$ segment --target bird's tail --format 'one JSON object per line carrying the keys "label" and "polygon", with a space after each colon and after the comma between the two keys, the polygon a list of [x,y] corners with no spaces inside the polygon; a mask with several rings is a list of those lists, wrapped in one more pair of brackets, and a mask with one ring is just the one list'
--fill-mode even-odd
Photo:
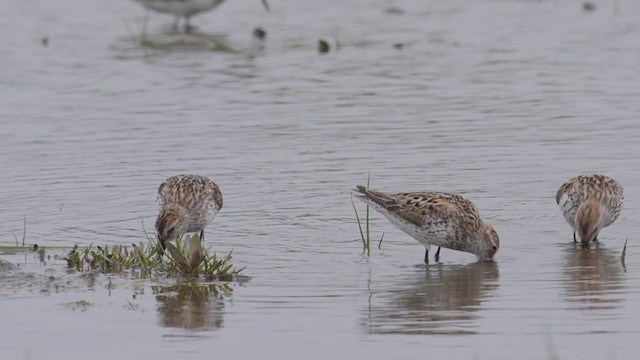
{"label": "bird's tail", "polygon": [[357,185],[355,189],[352,190],[356,192],[355,197],[364,202],[370,205],[375,207],[384,206],[391,200],[392,200],[387,194],[373,190],[367,187],[361,185]]}

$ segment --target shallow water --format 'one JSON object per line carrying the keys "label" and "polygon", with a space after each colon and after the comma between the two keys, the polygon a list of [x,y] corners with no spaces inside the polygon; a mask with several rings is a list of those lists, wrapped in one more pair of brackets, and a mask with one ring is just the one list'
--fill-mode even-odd
{"label": "shallow water", "polygon": [[[218,252],[234,251],[234,264],[247,267],[248,282],[183,287],[170,280],[160,282],[68,272],[63,262],[21,254],[3,254],[1,259],[20,265],[15,269],[0,268],[0,340],[0,358],[49,359],[62,357],[196,359],[211,355],[220,358],[449,358],[453,359],[630,358],[639,351],[640,247],[634,239],[640,169],[638,153],[640,76],[637,47],[639,3],[628,0],[595,2],[596,11],[584,12],[580,1],[455,0],[451,1],[272,1],[272,11],[266,14],[258,1],[229,1],[214,12],[193,19],[201,35],[172,37],[166,33],[172,18],[151,13],[148,36],[160,46],[136,47],[126,26],[138,34],[145,11],[129,1],[1,1],[0,38],[0,162],[0,244],[12,245],[22,238],[23,215],[27,222],[27,242],[47,247],[142,242],[156,219],[155,188],[165,177],[179,173],[198,173],[212,177],[222,189],[226,205],[207,231],[206,242]],[[477,264],[473,255],[443,250],[441,264],[422,265],[424,248],[376,214],[372,215],[374,238],[386,233],[381,248],[364,257],[348,193],[354,185],[365,183],[370,170],[372,186],[386,191],[434,190],[458,192],[472,199],[501,236],[501,246],[494,264]],[[625,186],[626,207],[615,225],[602,231],[598,248],[577,249],[555,203],[555,191],[568,178],[583,172],[606,173]],[[317,39],[326,38],[334,49],[328,55],[317,54]],[[251,38],[256,25],[268,31],[265,43]],[[625,269],[619,261],[625,238],[629,238]]]}

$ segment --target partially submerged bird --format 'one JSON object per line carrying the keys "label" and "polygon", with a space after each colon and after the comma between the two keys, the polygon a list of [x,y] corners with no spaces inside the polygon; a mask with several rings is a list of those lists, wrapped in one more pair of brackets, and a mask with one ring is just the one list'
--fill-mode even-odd
{"label": "partially submerged bird", "polygon": [[424,261],[428,264],[428,256],[431,244],[439,247],[435,255],[435,262],[439,261],[440,247],[467,252],[477,255],[482,260],[491,261],[499,247],[499,236],[492,226],[481,219],[477,209],[469,200],[455,194],[435,192],[385,193],[373,190],[363,186],[357,186],[357,192],[356,197],[387,217],[394,225],[424,245],[426,249]]}
{"label": "partially submerged bird", "polygon": [[582,244],[586,245],[593,241],[597,241],[598,234],[605,227],[609,226],[618,218],[623,207],[623,187],[613,179],[603,175],[591,174],[593,175],[582,175],[572,178],[560,187],[556,194],[556,202],[559,206],[565,219],[573,229],[574,242],[577,242],[576,233]]}
{"label": "partially submerged bird", "polygon": [[155,225],[159,242],[163,251],[166,247],[165,243],[185,234],[195,232],[200,232],[200,239],[204,240],[204,229],[214,218],[223,205],[223,199],[218,185],[206,177],[195,175],[177,175],[169,178],[162,182],[157,191],[156,201],[160,207],[160,212],[157,218]]}
{"label": "partially submerged bird", "polygon": [[[185,19],[184,31],[188,31],[192,28],[189,22],[190,18],[198,13],[211,10],[221,4],[225,0],[132,0],[141,4],[145,7],[156,11],[175,15],[174,28],[177,29],[179,24],[179,19],[183,16]],[[269,6],[266,0],[261,0],[266,10],[269,10]]]}

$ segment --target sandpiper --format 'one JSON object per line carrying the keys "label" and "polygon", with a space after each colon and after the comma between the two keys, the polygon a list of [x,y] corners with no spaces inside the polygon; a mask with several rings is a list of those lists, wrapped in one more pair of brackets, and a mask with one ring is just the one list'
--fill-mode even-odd
{"label": "sandpiper", "polygon": [[389,194],[373,190],[363,186],[357,186],[357,198],[363,201],[384,215],[397,227],[424,245],[426,249],[424,261],[428,264],[428,256],[431,245],[438,246],[434,261],[439,262],[440,247],[467,252],[477,255],[482,260],[491,261],[499,247],[499,236],[492,226],[481,219],[477,209],[472,202],[456,194],[436,192],[413,192]]}
{"label": "sandpiper", "polygon": [[223,199],[218,185],[206,177],[195,175],[177,175],[169,178],[162,182],[157,191],[156,201],[161,208],[155,224],[158,238],[163,251],[165,247],[165,242],[175,240],[177,236],[181,236],[187,233],[200,232],[200,239],[204,239],[204,229],[214,218],[223,205]]}
{"label": "sandpiper", "polygon": [[[189,22],[190,19],[193,15],[213,9],[222,3],[225,0],[132,0],[141,4],[145,7],[156,11],[175,15],[174,28],[177,29],[179,24],[180,17],[185,17],[185,31],[190,31],[192,28]],[[261,0],[266,10],[269,10],[269,6],[266,0]]]}
{"label": "sandpiper", "polygon": [[623,187],[613,179],[603,175],[592,174],[590,175],[582,175],[572,178],[562,185],[556,194],[556,201],[560,208],[565,219],[573,229],[573,240],[577,243],[576,232],[582,244],[586,245],[593,241],[597,241],[598,234],[605,227],[609,226],[618,218],[623,207]]}

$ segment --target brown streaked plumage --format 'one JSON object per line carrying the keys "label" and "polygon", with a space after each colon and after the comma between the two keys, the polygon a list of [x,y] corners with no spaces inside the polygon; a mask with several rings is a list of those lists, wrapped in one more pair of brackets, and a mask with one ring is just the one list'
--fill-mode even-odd
{"label": "brown streaked plumage", "polygon": [[177,175],[169,178],[162,182],[157,191],[156,201],[160,207],[160,212],[157,218],[155,225],[159,241],[164,251],[165,242],[174,240],[178,236],[193,232],[200,232],[200,238],[204,239],[204,229],[214,218],[223,205],[223,199],[218,185],[206,177],[195,175]]}
{"label": "brown streaked plumage", "polygon": [[574,230],[574,243],[577,234],[581,242],[585,245],[597,240],[599,232],[604,228],[612,224],[619,216],[624,204],[623,189],[621,185],[613,179],[603,175],[593,174],[589,175],[582,175],[572,178],[560,187],[556,194],[556,202],[560,208],[564,218]]}
{"label": "brown streaked plumage", "polygon": [[363,186],[357,186],[356,197],[369,205],[384,215],[397,227],[424,245],[426,249],[424,261],[428,264],[428,254],[431,245],[439,247],[435,257],[437,263],[439,256],[440,247],[472,253],[484,260],[488,261],[492,260],[499,247],[499,238],[497,233],[491,225],[484,222],[480,217],[477,209],[469,200],[455,194],[436,192],[413,192],[389,194],[373,190]]}

